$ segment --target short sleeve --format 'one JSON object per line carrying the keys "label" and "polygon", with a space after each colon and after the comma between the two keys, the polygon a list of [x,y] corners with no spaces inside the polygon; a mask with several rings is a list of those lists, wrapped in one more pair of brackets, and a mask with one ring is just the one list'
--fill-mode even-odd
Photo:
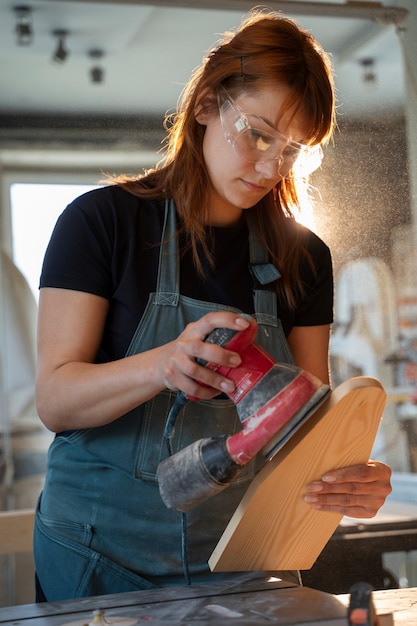
{"label": "short sleeve", "polygon": [[294,315],[293,326],[309,326],[329,324],[333,322],[334,310],[333,312],[334,300],[334,285],[332,261],[330,249],[320,238],[310,231],[308,239],[307,249],[312,261],[312,265],[306,260],[303,264],[301,275],[305,291],[303,295],[300,299]]}
{"label": "short sleeve", "polygon": [[69,205],[59,218],[54,229],[45,254],[40,281],[40,287],[54,287],[84,291],[110,299],[112,289],[111,264],[112,250],[112,236],[111,217],[108,211],[95,207],[94,194],[89,199],[87,194]]}

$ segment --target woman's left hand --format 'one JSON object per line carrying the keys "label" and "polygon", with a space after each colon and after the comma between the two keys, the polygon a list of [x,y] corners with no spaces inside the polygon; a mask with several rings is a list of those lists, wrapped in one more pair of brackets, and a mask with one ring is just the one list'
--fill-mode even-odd
{"label": "woman's left hand", "polygon": [[370,460],[367,464],[352,466],[329,471],[320,480],[314,481],[307,486],[307,492],[303,499],[313,508],[317,510],[337,513],[355,518],[373,518],[384,503],[386,498],[392,491],[390,482],[391,474],[391,468],[382,462]]}

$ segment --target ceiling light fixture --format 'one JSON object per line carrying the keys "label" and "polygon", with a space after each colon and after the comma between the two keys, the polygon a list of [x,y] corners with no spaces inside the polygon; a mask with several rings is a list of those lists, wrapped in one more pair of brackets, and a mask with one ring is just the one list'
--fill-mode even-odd
{"label": "ceiling light fixture", "polygon": [[64,63],[69,56],[69,52],[66,46],[66,40],[69,33],[65,30],[60,29],[53,31],[53,35],[58,38],[58,43],[52,58],[53,62],[60,64]]}
{"label": "ceiling light fixture", "polygon": [[366,57],[359,61],[363,69],[363,74],[362,78],[364,83],[369,86],[374,85],[377,81],[377,76],[375,70],[375,62],[374,58]]}
{"label": "ceiling light fixture", "polygon": [[90,58],[94,61],[94,65],[90,70],[90,79],[93,84],[102,84],[104,81],[104,70],[98,62],[104,55],[104,51],[100,49],[93,49],[88,52]]}
{"label": "ceiling light fixture", "polygon": [[20,5],[13,8],[16,15],[16,26],[15,30],[17,38],[17,44],[23,46],[32,44],[33,38],[33,34],[32,13],[31,8],[25,5]]}

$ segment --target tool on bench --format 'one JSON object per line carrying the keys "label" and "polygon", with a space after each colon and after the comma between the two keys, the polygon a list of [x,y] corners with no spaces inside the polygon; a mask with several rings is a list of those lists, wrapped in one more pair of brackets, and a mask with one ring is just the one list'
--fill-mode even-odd
{"label": "tool on bench", "polygon": [[[232,368],[205,362],[201,363],[234,381],[236,390],[226,395],[235,403],[242,429],[235,434],[201,439],[170,456],[159,464],[157,471],[160,494],[167,507],[185,512],[209,497],[228,487],[246,464],[261,452],[265,460],[273,458],[294,431],[301,426],[327,396],[331,389],[312,375],[295,366],[276,362],[255,340],[258,326],[256,320],[250,316],[244,316],[249,322],[248,328],[239,332],[225,328],[216,329],[205,340],[239,353],[242,360],[240,367]],[[185,402],[196,399],[179,392],[167,420],[166,437],[174,427],[176,416]]]}
{"label": "tool on bench", "polygon": [[350,588],[350,601],[348,611],[348,622],[349,626],[379,626],[380,622],[374,608],[372,596],[373,587],[369,583],[363,582],[358,582]]}

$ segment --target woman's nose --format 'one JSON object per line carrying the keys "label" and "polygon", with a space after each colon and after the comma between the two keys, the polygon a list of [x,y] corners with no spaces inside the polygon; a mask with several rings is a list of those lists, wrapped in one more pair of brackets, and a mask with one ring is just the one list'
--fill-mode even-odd
{"label": "woman's nose", "polygon": [[254,164],[255,171],[261,174],[266,179],[279,178],[279,162],[275,159],[266,161],[263,162],[259,161]]}

